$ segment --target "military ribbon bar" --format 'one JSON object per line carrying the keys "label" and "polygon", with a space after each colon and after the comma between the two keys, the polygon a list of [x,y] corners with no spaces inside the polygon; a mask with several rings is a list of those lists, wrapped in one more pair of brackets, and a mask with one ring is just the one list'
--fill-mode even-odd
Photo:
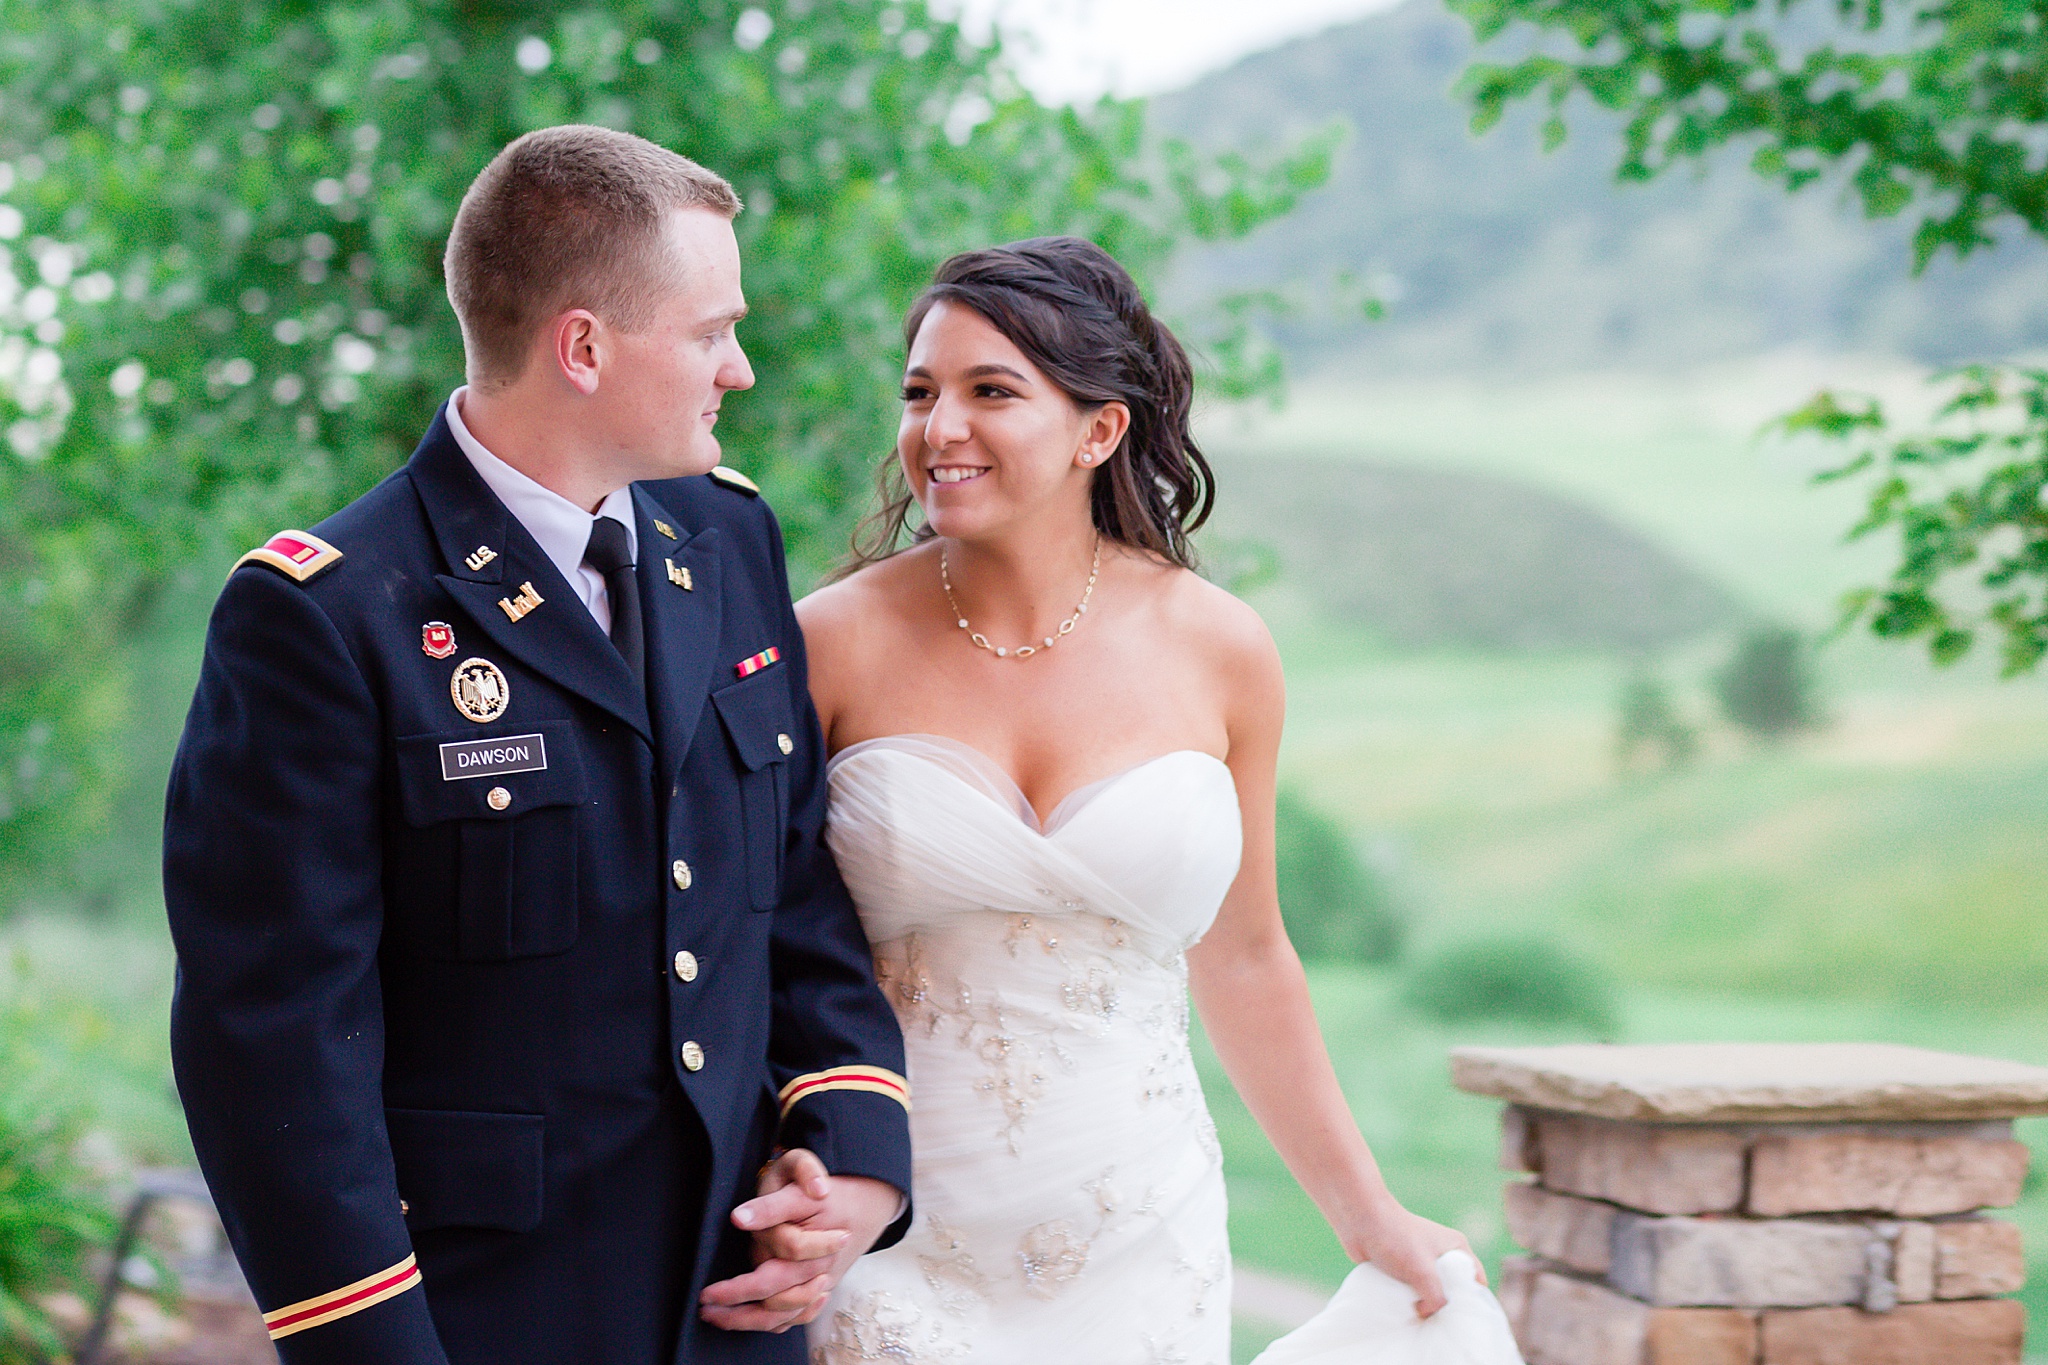
{"label": "military ribbon bar", "polygon": [[735,667],[737,676],[743,679],[779,661],[780,652],[778,647],[771,647],[738,663]]}
{"label": "military ribbon bar", "polygon": [[271,1339],[278,1339],[349,1316],[416,1287],[422,1281],[414,1256],[409,1256],[396,1265],[336,1290],[263,1314]]}
{"label": "military ribbon bar", "polygon": [[781,1114],[785,1117],[797,1102],[811,1095],[837,1090],[862,1091],[881,1094],[900,1102],[907,1111],[910,1107],[910,1086],[905,1078],[884,1068],[865,1065],[848,1065],[795,1077],[779,1091]]}

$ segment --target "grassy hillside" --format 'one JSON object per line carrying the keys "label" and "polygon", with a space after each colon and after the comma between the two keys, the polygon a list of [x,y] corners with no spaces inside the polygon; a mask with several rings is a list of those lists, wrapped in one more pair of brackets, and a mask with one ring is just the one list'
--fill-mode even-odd
{"label": "grassy hillside", "polygon": [[1340,116],[1353,128],[1332,183],[1293,214],[1239,244],[1203,252],[1188,262],[1181,285],[1191,294],[1277,282],[1314,287],[1347,269],[1373,280],[1392,312],[1381,326],[1304,315],[1287,333],[1297,358],[1352,373],[1427,374],[1462,366],[1556,373],[1621,363],[1658,366],[1755,353],[1790,343],[1946,359],[2025,349],[2048,341],[2048,248],[2024,236],[1965,264],[1938,263],[1921,282],[1909,279],[1908,222],[1867,223],[1831,182],[1791,197],[1749,175],[1739,150],[1718,159],[1704,179],[1683,171],[1647,186],[1619,188],[1611,181],[1618,136],[1610,120],[1577,107],[1570,142],[1545,157],[1528,117],[1516,116],[1482,140],[1468,134],[1468,114],[1448,93],[1471,54],[1469,30],[1432,0],[1412,0],[1399,8],[1252,57],[1154,104],[1164,123],[1208,144],[1265,146]]}

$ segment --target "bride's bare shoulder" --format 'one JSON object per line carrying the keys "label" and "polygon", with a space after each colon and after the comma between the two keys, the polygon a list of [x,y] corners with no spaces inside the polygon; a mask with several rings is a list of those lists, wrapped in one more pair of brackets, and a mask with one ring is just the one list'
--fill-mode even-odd
{"label": "bride's bare shoulder", "polygon": [[1263,619],[1250,605],[1194,571],[1160,563],[1153,567],[1162,626],[1172,638],[1186,643],[1190,653],[1204,671],[1224,682],[1228,691],[1256,702],[1278,693],[1282,684],[1279,652]]}
{"label": "bride's bare shoulder", "polygon": [[902,617],[905,594],[913,581],[914,561],[923,558],[922,547],[913,547],[891,557],[865,566],[846,576],[817,588],[796,603],[796,613],[810,652],[840,652],[875,634],[877,627]]}

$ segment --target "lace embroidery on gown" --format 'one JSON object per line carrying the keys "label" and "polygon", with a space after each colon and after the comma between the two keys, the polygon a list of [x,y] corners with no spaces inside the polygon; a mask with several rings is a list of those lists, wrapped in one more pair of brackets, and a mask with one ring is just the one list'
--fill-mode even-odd
{"label": "lace embroidery on gown", "polygon": [[1189,1052],[1185,952],[1208,928],[1237,872],[1243,833],[1231,774],[1222,762],[1200,751],[1174,751],[1072,794],[1041,824],[1005,772],[969,746],[937,737],[899,735],[851,746],[831,764],[828,838],[875,949],[878,976],[905,1029],[913,1094],[914,1222],[902,1243],[858,1262],[810,1332],[813,1365],[972,1361],[979,1365],[1225,1365],[1229,1357],[1229,1266],[1220,1152]]}

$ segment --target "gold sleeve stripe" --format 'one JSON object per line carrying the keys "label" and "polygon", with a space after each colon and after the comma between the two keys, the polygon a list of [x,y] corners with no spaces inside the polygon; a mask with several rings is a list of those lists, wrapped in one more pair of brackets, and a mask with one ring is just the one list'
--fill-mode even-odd
{"label": "gold sleeve stripe", "polygon": [[410,1256],[394,1266],[339,1289],[263,1314],[271,1339],[278,1339],[349,1316],[416,1287],[422,1281],[414,1257]]}
{"label": "gold sleeve stripe", "polygon": [[883,1094],[898,1101],[908,1110],[910,1106],[910,1086],[906,1079],[891,1071],[873,1066],[855,1065],[834,1068],[797,1077],[784,1086],[779,1095],[782,1115],[786,1116],[797,1102],[813,1094],[836,1090],[852,1090]]}

